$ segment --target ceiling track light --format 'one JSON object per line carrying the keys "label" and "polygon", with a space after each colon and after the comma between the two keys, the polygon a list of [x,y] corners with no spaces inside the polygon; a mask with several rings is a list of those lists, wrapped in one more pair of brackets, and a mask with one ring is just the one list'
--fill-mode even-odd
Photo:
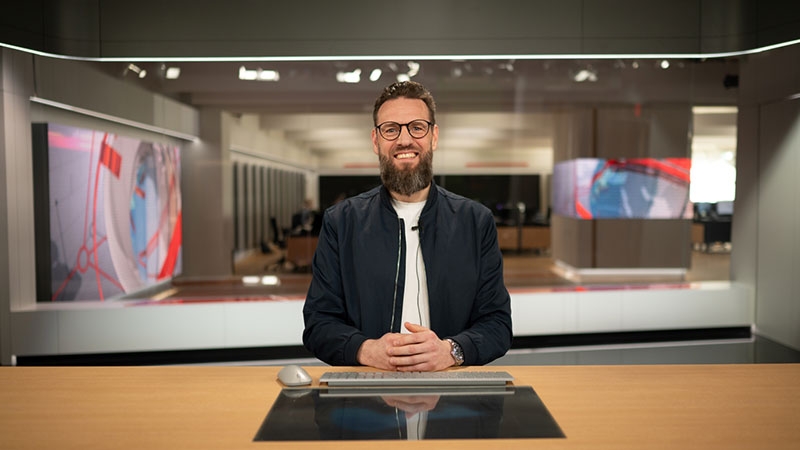
{"label": "ceiling track light", "polygon": [[135,64],[133,63],[129,63],[127,67],[125,69],[123,73],[123,76],[127,74],[128,72],[132,72],[136,74],[140,79],[145,78],[147,74],[146,70],[141,68]]}

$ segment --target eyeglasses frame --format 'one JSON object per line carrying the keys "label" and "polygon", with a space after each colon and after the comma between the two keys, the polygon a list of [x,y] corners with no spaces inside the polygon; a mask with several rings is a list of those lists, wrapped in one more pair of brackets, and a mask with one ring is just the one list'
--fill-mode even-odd
{"label": "eyeglasses frame", "polygon": [[[386,121],[374,126],[380,136],[387,141],[394,141],[398,139],[402,133],[402,128],[405,127],[409,135],[410,136],[415,139],[421,139],[427,136],[430,132],[434,125],[434,123],[424,119],[416,119],[406,123],[402,124],[392,121]],[[386,124],[395,124],[399,126],[400,131],[396,137],[392,139],[385,137],[381,130],[381,126]],[[410,123],[419,122],[425,122],[428,126],[427,132],[421,136],[417,137],[412,134],[409,127]]]}

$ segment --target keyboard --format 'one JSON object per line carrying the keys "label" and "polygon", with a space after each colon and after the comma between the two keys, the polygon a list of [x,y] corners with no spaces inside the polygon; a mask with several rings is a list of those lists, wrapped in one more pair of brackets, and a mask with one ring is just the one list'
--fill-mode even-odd
{"label": "keyboard", "polygon": [[385,386],[389,387],[412,386],[504,386],[508,382],[513,381],[513,377],[506,372],[468,371],[447,371],[443,372],[325,372],[320,379],[320,383],[326,383],[331,387],[339,386],[354,387],[362,386],[367,387]]}

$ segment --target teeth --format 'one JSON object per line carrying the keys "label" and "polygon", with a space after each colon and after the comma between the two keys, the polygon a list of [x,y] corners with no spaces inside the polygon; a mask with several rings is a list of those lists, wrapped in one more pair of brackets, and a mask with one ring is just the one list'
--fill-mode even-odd
{"label": "teeth", "polygon": [[403,159],[414,158],[416,155],[413,153],[404,153],[396,155],[395,154],[395,158],[399,159]]}

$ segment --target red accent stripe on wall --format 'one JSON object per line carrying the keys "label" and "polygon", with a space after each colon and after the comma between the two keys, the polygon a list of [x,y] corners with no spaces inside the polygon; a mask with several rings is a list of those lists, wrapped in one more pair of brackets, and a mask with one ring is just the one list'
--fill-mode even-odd
{"label": "red accent stripe on wall", "polygon": [[182,212],[178,213],[176,222],[175,222],[168,250],[168,253],[157,279],[160,280],[171,277],[177,262],[178,253],[181,247],[182,239]]}
{"label": "red accent stripe on wall", "polygon": [[119,178],[120,174],[121,166],[121,155],[109,145],[107,143],[103,142],[101,149],[100,157],[100,162],[109,169],[116,178]]}

